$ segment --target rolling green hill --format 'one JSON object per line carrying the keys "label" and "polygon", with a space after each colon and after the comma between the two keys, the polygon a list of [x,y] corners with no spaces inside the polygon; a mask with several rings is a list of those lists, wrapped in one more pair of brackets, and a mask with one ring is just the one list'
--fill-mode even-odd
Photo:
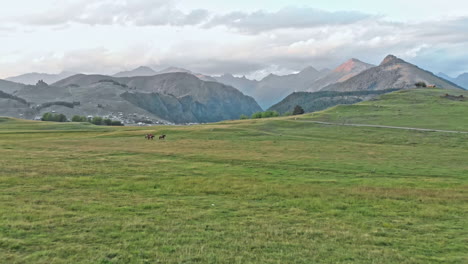
{"label": "rolling green hill", "polygon": [[[465,101],[443,98],[439,90],[412,90],[382,96],[379,100],[359,104],[355,106],[341,106],[323,112],[296,117],[234,121],[199,126],[115,127],[99,127],[88,124],[39,122],[0,118],[0,259],[6,263],[465,263],[468,258],[467,236],[468,134],[411,131],[366,127],[329,126],[306,121],[319,120],[418,126],[467,130]],[[167,134],[167,140],[148,141],[143,138],[146,133]],[[398,109],[400,119],[393,117]]]}
{"label": "rolling green hill", "polygon": [[[369,124],[423,128],[468,131],[468,91],[458,90],[430,89],[425,88],[421,89],[412,89],[399,91],[384,95],[372,100],[352,105],[341,105],[324,111],[303,116],[302,118],[314,120],[341,123]],[[461,95],[465,98],[457,98]]]}

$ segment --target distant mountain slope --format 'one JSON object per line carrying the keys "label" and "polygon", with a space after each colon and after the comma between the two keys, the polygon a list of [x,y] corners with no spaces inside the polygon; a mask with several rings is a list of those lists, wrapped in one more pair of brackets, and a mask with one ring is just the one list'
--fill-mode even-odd
{"label": "distant mountain slope", "polygon": [[158,73],[149,67],[145,66],[141,66],[137,68],[132,70],[119,72],[119,73],[114,74],[113,77],[126,77],[145,76],[150,76],[155,75]]}
{"label": "distant mountain slope", "polygon": [[251,95],[254,93],[255,88],[259,81],[247,79],[245,76],[241,77],[236,77],[231,74],[224,74],[224,75],[213,77],[215,80],[221,83],[232,86],[238,89],[242,92],[246,94]]}
{"label": "distant mountain slope", "polygon": [[305,91],[317,91],[326,86],[338,82],[342,82],[374,66],[355,59],[351,59],[338,67],[333,71],[326,69],[319,71],[312,67],[308,67],[296,74],[281,76],[271,74],[259,81],[254,80],[250,80],[244,77],[235,77],[229,73],[215,78],[217,81],[237,88],[248,95],[253,96],[264,109],[278,102],[292,92]]}
{"label": "distant mountain slope", "polygon": [[312,92],[317,91],[331,84],[339,82],[343,82],[370,68],[375,67],[375,65],[369,64],[353,58],[342,64],[322,78],[321,78],[314,82],[308,90]]}
{"label": "distant mountain slope", "polygon": [[157,74],[174,73],[187,73],[191,74],[204,81],[216,82],[218,81],[214,78],[213,77],[198,73],[195,73],[189,70],[177,67],[169,67],[167,68],[162,70],[157,73]]}
{"label": "distant mountain slope", "polygon": [[160,71],[155,71],[151,68],[146,66],[141,66],[133,70],[121,72],[118,73],[113,75],[113,77],[130,77],[147,76],[151,76],[163,74],[168,73],[187,73],[191,74],[204,81],[212,81],[216,82],[216,79],[213,78],[209,76],[197,73],[193,73],[192,71],[181,68],[175,67],[169,67]]}
{"label": "distant mountain slope", "polygon": [[279,75],[271,74],[259,81],[249,80],[245,77],[239,78],[226,74],[219,77],[215,77],[217,81],[235,87],[256,99],[261,106],[265,109],[278,102],[290,93],[297,91],[305,91],[312,85],[314,81],[326,75],[329,71],[319,71],[312,67],[308,67],[296,74],[292,74],[280,76]]}
{"label": "distant mountain slope", "polygon": [[34,114],[34,110],[30,109],[30,104],[25,100],[16,96],[6,93],[0,90],[0,116],[21,117],[29,116],[30,115]]}
{"label": "distant mountain slope", "polygon": [[301,92],[293,93],[281,101],[270,108],[271,111],[276,111],[281,114],[289,112],[292,113],[296,105],[302,106],[306,113],[311,112],[319,111],[338,105],[344,105],[353,104],[371,99],[382,94],[396,91],[398,89],[392,89],[390,90],[382,90],[360,91],[352,91],[346,92],[330,91],[308,92]]}
{"label": "distant mountain slope", "polygon": [[443,73],[439,73],[438,76],[445,79],[450,81],[462,87],[463,88],[468,90],[468,73],[465,73],[461,74],[455,78],[453,78]]}
{"label": "distant mountain slope", "polygon": [[416,82],[424,82],[428,85],[435,85],[438,87],[446,89],[462,89],[455,84],[441,78],[412,64],[406,62],[392,55],[388,55],[379,66],[368,69],[353,77],[343,82],[332,84],[321,89],[321,90],[340,91],[376,90],[383,90],[392,88],[405,89],[414,88]]}
{"label": "distant mountain slope", "polygon": [[[133,106],[144,110],[164,120],[175,122],[212,122],[230,119],[236,119],[243,114],[249,115],[261,110],[253,98],[244,95],[234,88],[215,82],[205,82],[190,73],[176,72],[149,76],[127,77],[120,78],[101,75],[76,75],[60,81],[46,89],[54,90],[56,86],[63,91],[55,91],[56,95],[69,92],[72,98],[77,95],[90,96],[87,100],[94,100],[111,96],[112,100],[119,101],[124,100],[130,102]],[[103,86],[108,88],[111,95],[102,94]],[[107,102],[98,104],[103,105],[111,104]]]}
{"label": "distant mountain slope", "polygon": [[42,80],[48,84],[53,83],[76,74],[77,73],[67,72],[65,71],[58,74],[35,73],[27,73],[22,75],[6,78],[6,80],[19,83],[30,85],[34,85],[40,80]]}
{"label": "distant mountain slope", "polygon": [[460,75],[453,81],[453,82],[466,89],[468,89],[468,73],[464,73]]}
{"label": "distant mountain slope", "polygon": [[11,81],[1,80],[0,78],[0,91],[2,91],[6,93],[13,94],[18,91],[24,88],[25,86],[25,85],[20,83],[16,83]]}
{"label": "distant mountain slope", "polygon": [[303,91],[307,89],[314,81],[323,76],[323,74],[312,67],[308,67],[299,73],[281,76],[271,74],[266,77],[258,82],[252,96],[257,99],[259,103],[263,108],[267,108],[272,105],[278,102],[289,94],[296,91]]}

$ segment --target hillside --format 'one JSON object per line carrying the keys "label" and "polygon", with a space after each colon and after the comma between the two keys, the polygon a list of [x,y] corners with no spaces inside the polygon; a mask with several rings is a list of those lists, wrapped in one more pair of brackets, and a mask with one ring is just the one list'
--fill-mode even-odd
{"label": "hillside", "polygon": [[[301,118],[319,121],[324,121],[338,123],[363,124],[370,124],[396,126],[451,130],[468,131],[468,91],[458,90],[426,89],[412,89],[399,91],[383,95],[375,99],[354,105],[346,106],[338,106],[321,112],[305,115]],[[464,98],[459,98],[461,94]]]}
{"label": "hillside", "polygon": [[76,73],[64,71],[58,74],[36,73],[28,73],[17,76],[6,78],[6,80],[18,83],[20,83],[28,85],[34,85],[40,80],[41,80],[49,84],[53,83],[76,74]]}
{"label": "hillside", "polygon": [[[105,116],[128,123],[137,123],[142,121],[150,123],[196,123],[213,122],[231,119],[236,119],[243,114],[248,115],[261,110],[255,100],[243,94],[234,88],[215,82],[205,82],[191,74],[178,72],[148,76],[126,77],[120,78],[102,75],[89,75],[79,74],[59,81],[51,85],[43,84],[24,86],[6,82],[5,86],[8,91],[15,90],[14,95],[26,100],[34,111],[24,111],[23,106],[14,107],[11,103],[8,112],[0,112],[1,115],[6,115],[15,117],[34,118],[46,112],[64,113],[69,119],[74,115]],[[64,102],[73,103],[72,107],[66,107],[61,104],[52,104],[48,107],[38,108],[39,105],[53,102]],[[0,82],[0,92],[3,88]]]}
{"label": "hillside", "polygon": [[388,55],[379,66],[371,68],[343,82],[332,84],[321,89],[321,90],[336,91],[348,91],[369,90],[402,89],[414,88],[416,82],[424,82],[428,85],[434,85],[440,88],[449,89],[460,89],[462,88],[453,83],[439,77],[412,64],[406,62],[392,55]]}
{"label": "hillside", "polygon": [[9,94],[13,94],[18,91],[24,88],[26,86],[23,84],[17,83],[0,79],[0,91],[2,91]]}
{"label": "hillside", "polygon": [[292,113],[296,105],[301,106],[305,112],[313,112],[323,110],[338,105],[345,105],[354,104],[363,101],[369,100],[379,95],[397,90],[399,89],[389,89],[391,90],[361,91],[351,91],[347,92],[329,91],[321,91],[312,93],[310,92],[299,92],[293,93],[278,103],[268,109],[272,111],[276,111],[281,114]]}

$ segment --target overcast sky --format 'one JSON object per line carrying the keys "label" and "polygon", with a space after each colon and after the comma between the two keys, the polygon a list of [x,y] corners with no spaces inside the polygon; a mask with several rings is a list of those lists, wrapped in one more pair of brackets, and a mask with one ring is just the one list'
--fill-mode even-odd
{"label": "overcast sky", "polygon": [[248,0],[226,1],[199,0],[3,0],[0,12],[0,78],[31,72],[57,73],[64,70],[76,72],[109,74],[145,65],[158,69],[169,66],[176,66],[207,74],[221,74],[225,72],[259,78],[271,72],[281,74],[298,71],[307,66],[313,66],[318,69],[335,67],[350,58],[357,58],[376,65],[388,54],[393,54],[430,71],[446,73],[453,76],[468,71],[468,0],[395,0],[382,2],[373,0],[352,1],[268,0]]}

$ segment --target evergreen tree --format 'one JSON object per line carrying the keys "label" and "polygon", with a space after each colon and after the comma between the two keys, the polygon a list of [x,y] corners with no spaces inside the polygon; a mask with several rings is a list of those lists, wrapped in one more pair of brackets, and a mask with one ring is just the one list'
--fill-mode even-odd
{"label": "evergreen tree", "polygon": [[305,113],[304,109],[301,106],[297,105],[296,105],[294,109],[292,114],[295,115],[301,115]]}

